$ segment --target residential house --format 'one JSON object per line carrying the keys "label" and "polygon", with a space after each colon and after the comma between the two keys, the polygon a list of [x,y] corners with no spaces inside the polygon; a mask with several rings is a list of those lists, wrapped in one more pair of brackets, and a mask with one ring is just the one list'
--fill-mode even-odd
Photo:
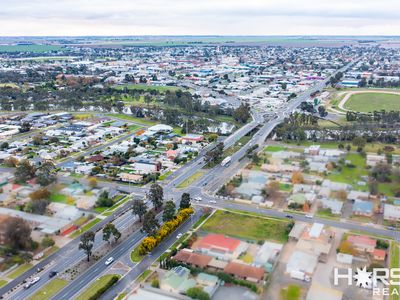
{"label": "residential house", "polygon": [[208,234],[208,235],[196,241],[192,247],[193,250],[218,258],[222,260],[229,260],[236,259],[241,253],[245,252],[248,246],[247,243],[240,241],[240,240],[227,237],[221,234]]}
{"label": "residential house", "polygon": [[134,167],[137,172],[141,174],[155,173],[160,171],[162,166],[161,162],[156,161],[149,159],[139,159],[134,162]]}
{"label": "residential house", "polygon": [[142,175],[126,173],[125,172],[123,173],[119,173],[118,175],[121,181],[125,182],[138,183],[142,181],[143,180],[143,176]]}
{"label": "residential house", "polygon": [[262,281],[264,277],[265,272],[263,268],[251,266],[249,265],[230,261],[225,267],[224,270],[225,273],[235,276],[237,278],[246,280],[258,283]]}
{"label": "residential house", "polygon": [[213,258],[214,257],[194,252],[192,250],[188,249],[181,249],[173,258],[174,260],[197,267],[204,268],[210,263]]}
{"label": "residential house", "polygon": [[376,240],[366,236],[354,235],[350,235],[347,237],[347,241],[351,243],[354,249],[361,252],[374,253],[375,247],[376,249]]}
{"label": "residential house", "polygon": [[340,215],[342,210],[343,204],[343,202],[334,199],[330,199],[324,198],[320,200],[320,204],[323,209],[330,209],[332,214]]}
{"label": "residential house", "polygon": [[365,216],[370,217],[373,215],[374,211],[374,207],[372,202],[368,201],[359,200],[355,200],[353,205],[352,210],[354,215]]}
{"label": "residential house", "polygon": [[271,273],[273,265],[276,261],[284,245],[280,244],[266,241],[258,250],[253,260],[252,264],[255,266],[265,268],[263,269]]}
{"label": "residential house", "polygon": [[204,140],[204,136],[203,135],[193,134],[187,134],[179,139],[183,143],[195,143],[202,142]]}
{"label": "residential house", "polygon": [[190,270],[186,268],[181,266],[177,266],[166,272],[160,280],[160,288],[164,290],[168,291],[172,293],[179,293],[177,294],[185,293],[188,289],[196,286],[196,282],[193,278],[189,278],[190,274]]}
{"label": "residential house", "polygon": [[384,205],[384,209],[383,216],[385,220],[393,221],[397,221],[400,220],[400,206],[388,204],[385,203]]}
{"label": "residential house", "polygon": [[286,273],[290,274],[295,273],[301,272],[308,276],[312,276],[318,263],[318,257],[317,255],[298,250],[295,250],[290,257],[287,263],[286,268]]}
{"label": "residential house", "polygon": [[316,255],[320,261],[325,262],[327,259],[329,254],[332,247],[332,242],[334,237],[334,233],[328,229],[324,229],[324,225],[320,223],[315,223],[311,226],[306,226],[299,239],[296,245],[296,249],[304,252]]}
{"label": "residential house", "polygon": [[386,257],[386,251],[383,249],[374,249],[373,255],[373,259],[377,261],[384,261]]}

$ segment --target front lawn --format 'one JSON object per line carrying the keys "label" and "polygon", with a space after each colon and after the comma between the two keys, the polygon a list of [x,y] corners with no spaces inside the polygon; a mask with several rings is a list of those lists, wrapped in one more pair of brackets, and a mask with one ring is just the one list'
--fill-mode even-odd
{"label": "front lawn", "polygon": [[287,242],[288,236],[288,222],[285,220],[267,218],[262,216],[248,215],[244,214],[218,210],[212,215],[202,227],[201,229],[210,232],[229,235],[229,236],[256,241],[272,240],[282,243]]}
{"label": "front lawn", "polygon": [[59,278],[55,278],[44,286],[29,298],[27,299],[32,300],[45,300],[50,299],[69,283],[67,281]]}

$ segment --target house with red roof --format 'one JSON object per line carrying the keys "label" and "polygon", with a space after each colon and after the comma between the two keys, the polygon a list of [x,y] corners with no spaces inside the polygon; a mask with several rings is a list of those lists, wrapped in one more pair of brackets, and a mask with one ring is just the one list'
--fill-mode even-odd
{"label": "house with red roof", "polygon": [[354,249],[361,252],[373,253],[376,247],[376,245],[377,241],[367,236],[355,235],[351,235],[347,237],[347,241],[351,243]]}
{"label": "house with red roof", "polygon": [[373,259],[379,261],[384,261],[386,257],[386,251],[383,249],[375,249],[373,253]]}
{"label": "house with red roof", "polygon": [[232,275],[237,278],[246,280],[257,283],[262,281],[264,277],[265,271],[263,268],[257,267],[235,262],[230,262],[225,266],[224,271],[226,273]]}
{"label": "house with red roof", "polygon": [[220,259],[228,261],[235,259],[242,253],[246,251],[248,247],[247,243],[237,239],[231,238],[221,234],[209,234],[195,242],[192,249],[198,252]]}

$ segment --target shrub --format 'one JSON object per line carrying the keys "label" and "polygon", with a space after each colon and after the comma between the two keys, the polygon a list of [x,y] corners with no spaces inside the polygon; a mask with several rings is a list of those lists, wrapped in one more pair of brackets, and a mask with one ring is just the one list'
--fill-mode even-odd
{"label": "shrub", "polygon": [[157,279],[153,279],[151,283],[151,286],[154,288],[159,288],[159,280]]}
{"label": "shrub", "polygon": [[55,243],[55,241],[50,237],[46,235],[42,240],[41,243],[42,247],[46,248],[49,247],[53,246]]}
{"label": "shrub", "polygon": [[114,275],[106,282],[104,286],[97,290],[95,294],[89,297],[88,300],[95,300],[99,298],[103,294],[120,279],[119,278],[117,275]]}

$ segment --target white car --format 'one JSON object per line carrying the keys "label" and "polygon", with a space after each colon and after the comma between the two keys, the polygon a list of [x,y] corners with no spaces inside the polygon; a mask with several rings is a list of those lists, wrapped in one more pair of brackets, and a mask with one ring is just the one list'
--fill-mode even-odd
{"label": "white car", "polygon": [[194,200],[198,202],[202,201],[202,198],[200,197],[195,197]]}
{"label": "white car", "polygon": [[307,218],[310,219],[314,218],[313,217],[313,215],[310,215],[308,214],[304,216]]}
{"label": "white car", "polygon": [[182,237],[183,235],[184,234],[180,233],[175,237],[178,239]]}
{"label": "white car", "polygon": [[215,204],[218,203],[214,200],[210,200],[209,203]]}
{"label": "white car", "polygon": [[24,286],[25,289],[28,289],[29,288],[40,280],[40,277],[34,277],[31,281],[26,283]]}
{"label": "white car", "polygon": [[110,265],[114,260],[114,258],[112,257],[110,257],[106,260],[105,265]]}

